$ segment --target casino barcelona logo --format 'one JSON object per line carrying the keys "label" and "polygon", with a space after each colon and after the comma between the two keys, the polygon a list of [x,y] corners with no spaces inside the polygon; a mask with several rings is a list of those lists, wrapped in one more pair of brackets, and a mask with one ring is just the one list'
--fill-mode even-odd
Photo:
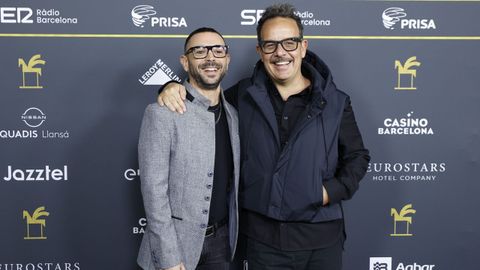
{"label": "casino barcelona logo", "polygon": [[22,89],[41,89],[44,87],[40,85],[39,78],[42,74],[42,68],[38,66],[43,66],[46,64],[45,60],[42,60],[40,54],[36,54],[30,58],[27,64],[23,58],[18,58],[18,67],[21,68],[22,76],[22,85],[19,87]]}
{"label": "casino barcelona logo", "polygon": [[414,85],[414,79],[417,75],[417,71],[415,68],[420,66],[421,62],[417,61],[416,56],[412,56],[406,60],[404,64],[403,64],[398,60],[395,61],[395,68],[398,74],[397,77],[397,86],[393,89],[398,90],[414,90],[418,89]]}
{"label": "casino barcelona logo", "polygon": [[[416,210],[412,208],[412,204],[407,204],[398,212],[395,208],[391,208],[391,212],[390,214],[393,218],[394,227],[393,228],[393,233],[389,235],[391,236],[400,237],[409,237],[414,235],[409,231],[409,228],[412,223],[412,215],[416,213]],[[405,229],[400,232],[399,231],[397,225],[399,223],[404,223],[405,225]]]}
{"label": "casino barcelona logo", "polygon": [[[43,217],[47,217],[51,214],[49,212],[45,211],[45,206],[40,206],[34,211],[32,215],[26,210],[23,210],[23,217],[26,221],[26,236],[23,238],[26,240],[44,240],[48,238],[44,235],[44,230],[46,226],[46,221]],[[32,229],[31,226],[35,226],[39,227],[39,229],[36,234],[31,232]]]}

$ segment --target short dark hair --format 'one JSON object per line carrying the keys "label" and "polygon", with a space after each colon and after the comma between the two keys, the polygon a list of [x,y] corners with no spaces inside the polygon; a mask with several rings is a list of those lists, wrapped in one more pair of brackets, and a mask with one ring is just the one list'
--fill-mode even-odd
{"label": "short dark hair", "polygon": [[216,30],[212,28],[208,27],[202,27],[200,28],[199,28],[190,33],[188,37],[186,39],[184,45],[184,51],[188,50],[187,49],[187,45],[190,39],[195,35],[200,33],[209,32],[218,34],[222,39],[224,42],[225,44],[225,40],[223,36]]}
{"label": "short dark hair", "polygon": [[257,31],[257,39],[259,43],[262,39],[261,38],[261,31],[264,24],[267,20],[272,19],[278,17],[288,18],[293,19],[296,23],[298,27],[300,34],[300,38],[303,38],[303,26],[300,17],[296,14],[296,10],[294,6],[285,2],[284,4],[275,4],[268,7],[266,9],[259,21],[256,29]]}

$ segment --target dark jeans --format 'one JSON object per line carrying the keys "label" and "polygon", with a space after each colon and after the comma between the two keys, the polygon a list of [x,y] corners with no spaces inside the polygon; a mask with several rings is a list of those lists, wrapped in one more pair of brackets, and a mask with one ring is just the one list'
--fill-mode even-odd
{"label": "dark jeans", "polygon": [[341,239],[335,244],[329,247],[311,250],[301,251],[283,251],[266,245],[253,239],[249,238],[247,240],[247,250],[246,255],[248,263],[248,270],[342,270],[342,264],[343,240]]}
{"label": "dark jeans", "polygon": [[230,262],[229,257],[230,257],[229,246],[229,240],[228,225],[224,225],[218,229],[215,233],[209,236],[206,236],[204,242],[199,262],[195,270],[228,270]]}

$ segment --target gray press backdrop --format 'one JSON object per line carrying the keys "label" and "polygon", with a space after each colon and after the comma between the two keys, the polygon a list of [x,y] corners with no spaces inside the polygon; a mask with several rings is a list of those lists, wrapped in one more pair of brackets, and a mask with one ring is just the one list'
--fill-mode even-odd
{"label": "gray press backdrop", "polygon": [[[232,58],[229,71],[222,85],[227,87],[250,74],[258,57],[255,52],[255,25],[263,10],[273,1],[187,1],[139,0],[117,1],[1,0],[0,6],[0,270],[57,270],[138,269],[135,260],[146,223],[140,192],[137,156],[137,141],[144,108],[155,100],[158,87],[170,79],[182,80],[185,76],[178,61],[187,34],[200,26],[211,26],[225,34]],[[479,270],[480,240],[479,194],[480,106],[480,1],[339,1],[293,1],[302,18],[309,45],[330,67],[338,87],[350,95],[359,125],[372,158],[369,170],[353,199],[345,203],[347,238],[344,260],[344,270]]]}

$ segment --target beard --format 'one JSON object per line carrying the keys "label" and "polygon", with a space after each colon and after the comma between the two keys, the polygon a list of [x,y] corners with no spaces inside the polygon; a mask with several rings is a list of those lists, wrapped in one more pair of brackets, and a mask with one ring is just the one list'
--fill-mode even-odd
{"label": "beard", "polygon": [[[226,73],[226,69],[223,69],[223,65],[219,63],[212,61],[208,61],[196,67],[194,67],[189,61],[189,69],[191,77],[193,78],[198,85],[200,87],[205,90],[216,90]],[[200,74],[199,70],[205,69],[208,68],[215,68],[222,71],[221,72],[221,73],[217,80],[216,80],[212,82],[207,82],[208,78],[207,78],[201,74]]]}

